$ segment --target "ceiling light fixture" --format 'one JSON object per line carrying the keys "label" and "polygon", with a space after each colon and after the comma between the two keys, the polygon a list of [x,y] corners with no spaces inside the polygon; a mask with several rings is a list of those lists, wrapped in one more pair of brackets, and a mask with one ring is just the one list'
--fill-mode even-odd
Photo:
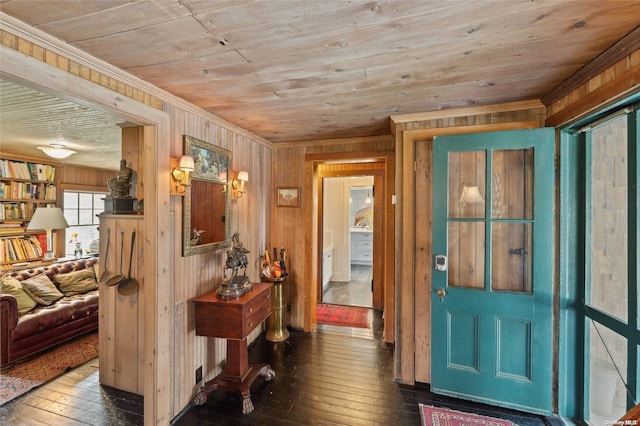
{"label": "ceiling light fixture", "polygon": [[53,158],[62,159],[68,157],[77,152],[70,149],[65,148],[65,146],[60,144],[50,144],[50,146],[44,147],[38,146],[37,148],[43,151],[47,155]]}

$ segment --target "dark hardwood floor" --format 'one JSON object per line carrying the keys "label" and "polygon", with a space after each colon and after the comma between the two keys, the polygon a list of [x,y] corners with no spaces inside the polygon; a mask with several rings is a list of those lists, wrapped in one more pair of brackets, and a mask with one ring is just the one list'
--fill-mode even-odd
{"label": "dark hardwood floor", "polygon": [[35,389],[24,395],[0,407],[0,425],[70,425],[143,425],[143,397],[108,387],[99,385],[98,359],[88,362]]}
{"label": "dark hardwood floor", "polygon": [[[210,394],[205,405],[188,407],[173,421],[174,425],[367,425],[375,424],[392,425],[421,425],[418,402],[509,419],[518,425],[561,424],[551,419],[465,402],[432,394],[427,386],[409,386],[393,383],[393,349],[381,341],[382,321],[380,312],[375,312],[372,330],[322,326],[314,333],[292,332],[289,339],[280,343],[267,342],[263,334],[249,349],[250,362],[269,362],[277,376],[267,383],[260,376],[252,385],[252,398],[255,408],[253,412],[245,415],[241,414],[241,401],[238,395],[222,391],[215,391]],[[143,425],[143,406],[142,397],[99,385],[98,381],[97,360],[86,364],[0,407],[0,425]]]}

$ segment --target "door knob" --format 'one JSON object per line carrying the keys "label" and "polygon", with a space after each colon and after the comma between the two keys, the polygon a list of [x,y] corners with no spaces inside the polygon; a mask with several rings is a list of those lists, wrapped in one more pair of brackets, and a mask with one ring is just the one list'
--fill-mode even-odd
{"label": "door knob", "polygon": [[437,294],[441,302],[446,295],[446,290],[444,288],[440,288],[437,290]]}

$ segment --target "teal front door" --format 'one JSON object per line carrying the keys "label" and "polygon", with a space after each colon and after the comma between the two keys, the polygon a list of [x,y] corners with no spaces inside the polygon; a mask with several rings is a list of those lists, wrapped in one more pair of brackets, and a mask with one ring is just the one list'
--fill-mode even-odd
{"label": "teal front door", "polygon": [[552,286],[554,258],[554,130],[545,128],[480,134],[436,137],[433,144],[434,156],[433,244],[434,260],[432,310],[432,392],[530,412],[548,414],[552,408],[553,300]]}

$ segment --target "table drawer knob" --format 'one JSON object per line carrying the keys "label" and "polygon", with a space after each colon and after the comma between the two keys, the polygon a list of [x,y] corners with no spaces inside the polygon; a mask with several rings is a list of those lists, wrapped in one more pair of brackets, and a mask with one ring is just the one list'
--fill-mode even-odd
{"label": "table drawer knob", "polygon": [[251,314],[253,312],[253,308],[250,308],[249,311]]}

